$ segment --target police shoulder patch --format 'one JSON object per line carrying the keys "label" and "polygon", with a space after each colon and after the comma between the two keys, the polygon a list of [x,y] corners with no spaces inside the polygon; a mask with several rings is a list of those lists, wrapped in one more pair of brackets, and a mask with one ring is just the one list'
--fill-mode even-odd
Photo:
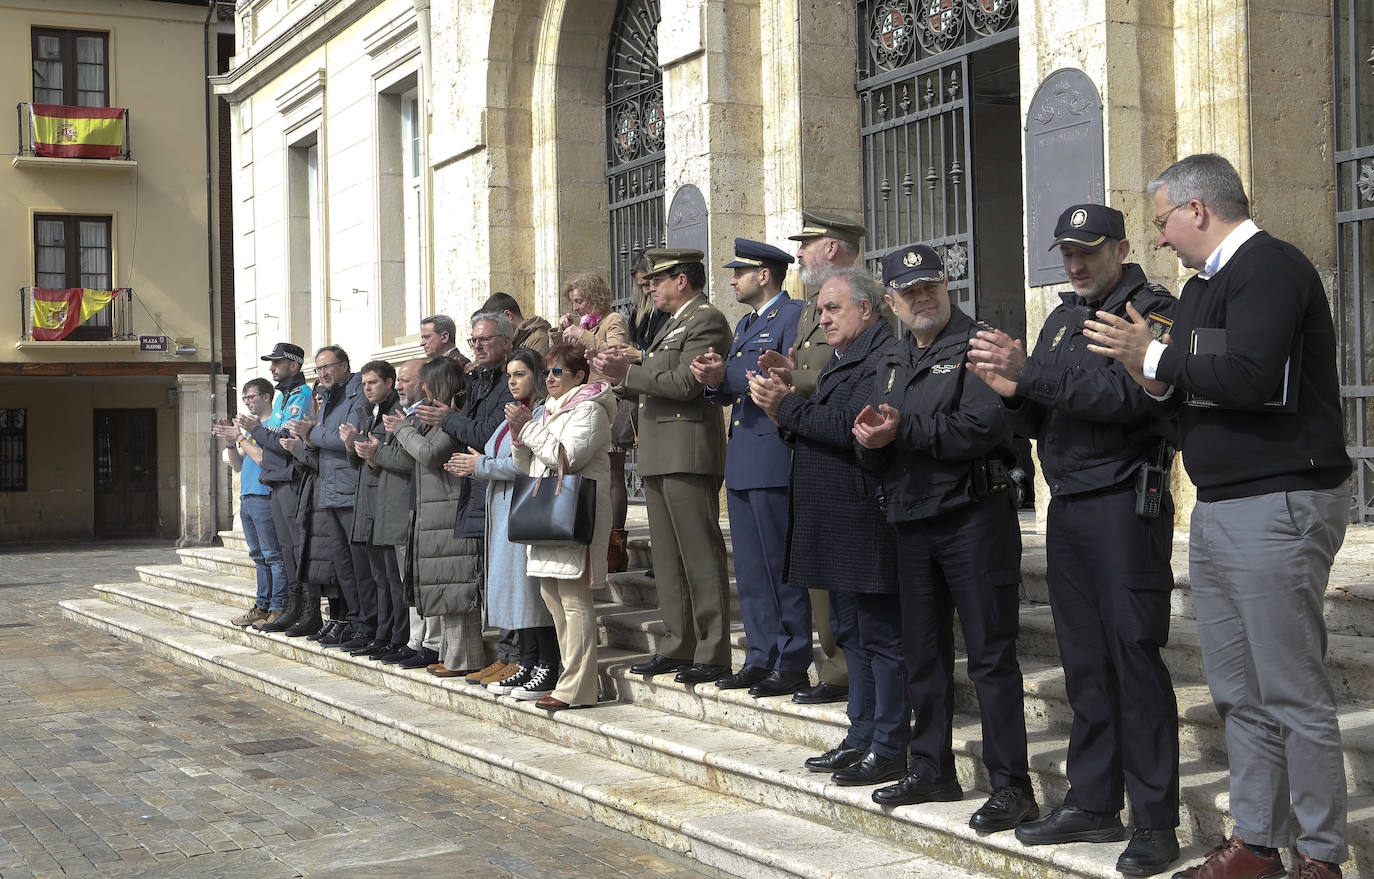
{"label": "police shoulder patch", "polygon": [[1152,312],[1145,316],[1146,322],[1154,339],[1158,341],[1166,334],[1170,332],[1173,322],[1172,320],[1158,313]]}

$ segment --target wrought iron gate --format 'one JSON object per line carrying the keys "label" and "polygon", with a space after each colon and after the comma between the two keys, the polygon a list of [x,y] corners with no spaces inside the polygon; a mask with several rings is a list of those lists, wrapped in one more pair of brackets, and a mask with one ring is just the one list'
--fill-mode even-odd
{"label": "wrought iron gate", "polygon": [[974,50],[1017,37],[1017,0],[863,0],[857,5],[859,42],[858,89],[860,94],[863,173],[866,262],[877,272],[879,259],[893,248],[915,242],[928,243],[942,254],[952,296],[967,313],[975,314],[974,205],[972,171],[970,57]]}
{"label": "wrought iron gate", "polygon": [[607,138],[607,178],[610,227],[609,279],[617,308],[623,311],[631,304],[632,283],[629,277],[630,262],[641,250],[666,245],[664,215],[665,168],[664,153],[665,126],[662,71],[658,63],[657,28],[661,17],[659,0],[619,0],[607,61],[607,101],[605,111]]}
{"label": "wrought iron gate", "polygon": [[1348,450],[1355,463],[1353,521],[1374,522],[1374,10],[1367,0],[1333,0],[1335,51],[1337,280],[1335,295],[1335,322],[1339,345],[1342,389]]}
{"label": "wrought iron gate", "polygon": [[[632,321],[634,309],[634,286],[630,276],[631,263],[643,250],[666,245],[664,207],[665,183],[665,122],[662,73],[658,61],[657,28],[661,19],[660,0],[619,0],[608,52],[606,79],[606,170],[610,236],[608,271],[614,307]],[[643,487],[637,471],[637,449],[627,454],[626,477],[628,497],[636,501],[643,500]]]}

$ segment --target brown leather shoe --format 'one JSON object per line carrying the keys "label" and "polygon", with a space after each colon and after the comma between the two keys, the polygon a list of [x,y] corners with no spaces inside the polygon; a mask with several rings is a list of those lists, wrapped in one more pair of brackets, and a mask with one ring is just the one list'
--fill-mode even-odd
{"label": "brown leather shoe", "polygon": [[492,670],[482,678],[481,683],[484,686],[502,681],[514,675],[520,668],[519,664],[504,663],[500,663],[498,667]]}
{"label": "brown leather shoe", "polygon": [[1342,875],[1338,867],[1334,869],[1325,862],[1311,858],[1293,849],[1294,866],[1289,879],[1339,879]]}
{"label": "brown leather shoe", "polygon": [[468,670],[459,670],[449,669],[441,665],[438,669],[433,669],[430,673],[437,677],[445,678],[458,677],[463,677],[468,674]]}
{"label": "brown leather shoe", "polygon": [[1281,859],[1276,851],[1268,858],[1261,857],[1245,846],[1240,836],[1234,835],[1209,852],[1203,863],[1173,873],[1173,879],[1284,879],[1286,873]]}
{"label": "brown leather shoe", "polygon": [[447,671],[446,667],[444,666],[442,662],[435,662],[426,666],[426,670],[431,673],[434,673],[441,670]]}
{"label": "brown leather shoe", "polygon": [[535,702],[536,707],[553,711],[563,710],[571,707],[570,704],[550,696],[545,696]]}
{"label": "brown leather shoe", "polygon": [[608,545],[608,573],[616,573],[625,571],[628,566],[628,531],[624,529],[613,529],[610,533],[610,537]]}
{"label": "brown leather shoe", "polygon": [[262,621],[267,619],[269,612],[255,604],[250,608],[248,612],[232,620],[231,623],[236,626],[245,627],[249,626],[256,622]]}
{"label": "brown leather shoe", "polygon": [[256,630],[262,630],[264,626],[275,622],[283,616],[285,612],[278,610],[268,611],[266,616],[261,620],[255,621],[250,626]]}
{"label": "brown leather shoe", "polygon": [[466,676],[465,681],[471,684],[481,685],[487,682],[482,678],[492,673],[505,666],[505,663],[498,659],[487,666]]}

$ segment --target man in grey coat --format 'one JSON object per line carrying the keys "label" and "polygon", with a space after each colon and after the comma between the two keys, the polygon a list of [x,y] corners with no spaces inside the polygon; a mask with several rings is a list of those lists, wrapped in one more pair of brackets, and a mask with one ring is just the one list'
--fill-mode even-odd
{"label": "man in grey coat", "polygon": [[387,361],[378,360],[367,363],[359,372],[360,383],[366,403],[356,410],[354,420],[341,424],[339,435],[348,450],[349,459],[357,473],[352,542],[365,546],[373,579],[376,584],[377,629],[372,643],[350,653],[375,659],[398,652],[409,638],[409,623],[401,578],[394,546],[374,541],[374,522],[380,473],[368,466],[357,452],[358,440],[381,440],[387,434],[381,417],[393,411],[399,404],[395,386],[395,369]]}
{"label": "man in grey coat", "polygon": [[318,380],[316,396],[321,402],[317,421],[298,419],[289,426],[310,448],[319,450],[319,473],[315,498],[316,510],[325,515],[330,542],[335,546],[332,555],[347,611],[348,629],[341,634],[349,637],[321,639],[324,646],[353,650],[372,644],[376,627],[376,589],[366,551],[362,545],[351,543],[357,475],[349,461],[348,451],[339,434],[340,425],[353,419],[354,412],[363,399],[359,378],[351,373],[348,357],[342,348],[333,345],[320,348],[315,357]]}

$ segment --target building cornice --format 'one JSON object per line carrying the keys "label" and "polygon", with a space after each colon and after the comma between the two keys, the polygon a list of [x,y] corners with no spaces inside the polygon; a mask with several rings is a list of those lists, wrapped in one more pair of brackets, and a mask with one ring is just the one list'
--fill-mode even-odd
{"label": "building cornice", "polygon": [[240,102],[300,61],[302,57],[319,48],[386,0],[323,0],[316,7],[259,48],[255,47],[251,56],[228,73],[210,78],[215,93],[234,103]]}

